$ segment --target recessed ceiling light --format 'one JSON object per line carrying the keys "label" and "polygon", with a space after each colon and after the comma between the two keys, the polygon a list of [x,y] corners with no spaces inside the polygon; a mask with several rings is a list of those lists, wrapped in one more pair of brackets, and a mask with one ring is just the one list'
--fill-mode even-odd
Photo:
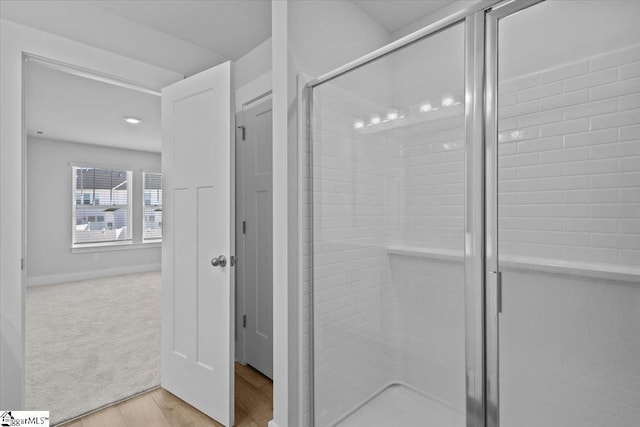
{"label": "recessed ceiling light", "polygon": [[138,118],[134,117],[123,117],[123,120],[130,124],[138,124],[142,122],[142,120]]}

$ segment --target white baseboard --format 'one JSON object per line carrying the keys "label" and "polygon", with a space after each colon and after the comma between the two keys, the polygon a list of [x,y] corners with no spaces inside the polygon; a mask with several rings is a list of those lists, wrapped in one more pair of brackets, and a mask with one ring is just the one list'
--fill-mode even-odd
{"label": "white baseboard", "polygon": [[159,271],[161,270],[161,263],[155,264],[148,264],[114,268],[88,271],[59,274],[37,276],[31,277],[27,277],[26,282],[26,286],[36,286],[76,281],[92,279],[144,272]]}

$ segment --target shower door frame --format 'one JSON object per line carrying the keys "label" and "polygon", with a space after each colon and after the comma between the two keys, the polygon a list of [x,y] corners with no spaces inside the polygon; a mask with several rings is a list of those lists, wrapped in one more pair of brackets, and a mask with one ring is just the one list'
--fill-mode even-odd
{"label": "shower door frame", "polygon": [[313,90],[318,86],[403,48],[462,23],[465,28],[465,89],[465,244],[464,248],[466,422],[465,427],[499,427],[498,315],[500,310],[500,289],[497,253],[497,38],[498,20],[545,0],[482,0],[472,5],[306,83],[305,89],[306,99],[302,106],[307,117],[307,155],[309,206],[308,218],[310,225],[308,232],[309,244],[309,357],[307,361],[309,372],[309,407],[311,427],[315,425],[314,401],[315,396],[314,373],[314,295],[313,262],[314,258],[313,235],[313,138],[311,121],[313,117]]}
{"label": "shower door frame", "polygon": [[498,80],[498,36],[500,20],[540,3],[545,0],[519,0],[507,2],[501,7],[486,11],[485,26],[486,63],[484,120],[485,162],[485,213],[486,217],[485,226],[486,258],[485,279],[488,304],[485,311],[485,328],[486,410],[486,427],[500,427],[500,405],[499,382],[500,377],[499,354],[499,316],[501,312],[502,296],[502,288],[498,246]]}

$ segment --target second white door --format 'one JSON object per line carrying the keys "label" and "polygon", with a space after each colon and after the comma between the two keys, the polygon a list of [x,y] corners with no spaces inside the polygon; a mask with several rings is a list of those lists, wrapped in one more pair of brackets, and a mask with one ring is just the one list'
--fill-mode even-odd
{"label": "second white door", "polygon": [[270,96],[253,103],[244,110],[243,148],[244,156],[244,249],[244,260],[239,261],[243,264],[245,300],[245,353],[247,363],[272,379],[273,371],[273,289],[272,276],[273,270],[272,239],[272,105]]}

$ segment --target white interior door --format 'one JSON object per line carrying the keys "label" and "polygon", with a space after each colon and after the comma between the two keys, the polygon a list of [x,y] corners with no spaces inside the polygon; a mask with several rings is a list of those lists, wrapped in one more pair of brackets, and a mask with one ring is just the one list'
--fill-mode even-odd
{"label": "white interior door", "polygon": [[270,96],[264,100],[254,103],[244,111],[245,125],[244,143],[245,163],[245,246],[244,272],[246,323],[245,346],[247,363],[272,379],[273,374],[273,305],[272,202],[272,103]]}
{"label": "white interior door", "polygon": [[[230,259],[234,249],[232,236],[233,224],[233,154],[230,73],[230,63],[227,62],[167,87],[162,92],[162,162],[164,178],[164,216],[162,295],[162,387],[226,426],[233,424],[233,275]],[[226,265],[213,265],[212,260],[222,256],[226,258]]]}

